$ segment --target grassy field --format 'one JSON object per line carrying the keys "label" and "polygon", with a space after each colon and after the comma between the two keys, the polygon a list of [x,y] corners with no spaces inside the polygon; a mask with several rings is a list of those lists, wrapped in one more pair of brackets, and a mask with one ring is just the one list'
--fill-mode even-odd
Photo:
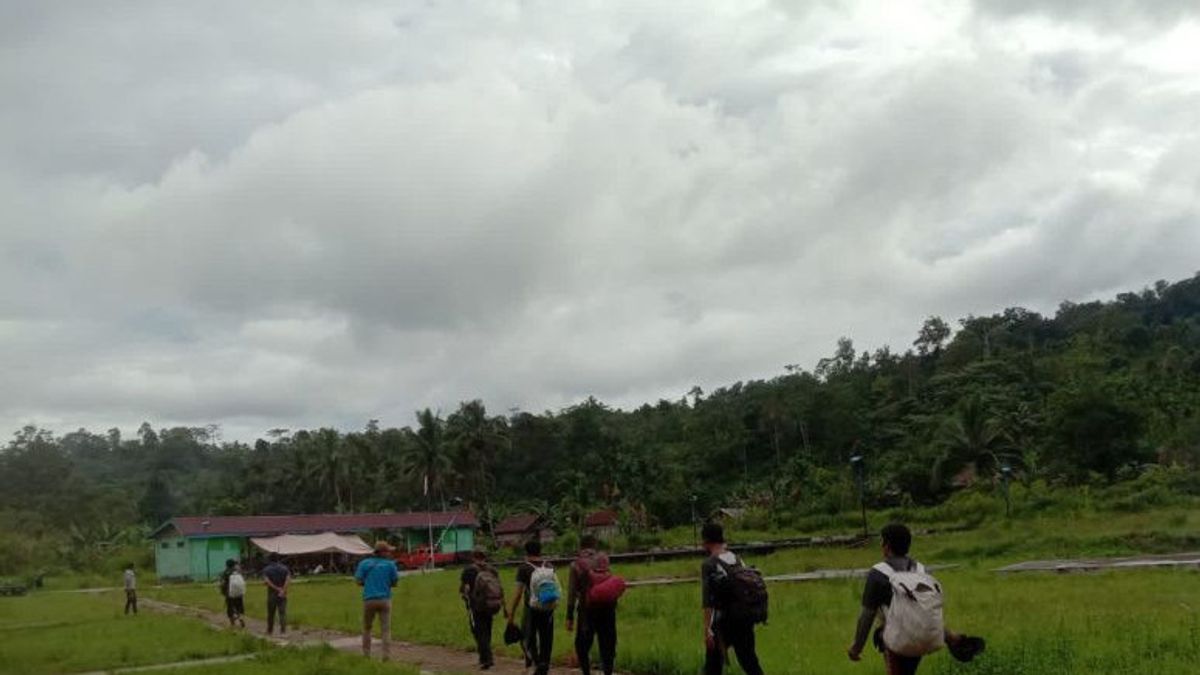
{"label": "grassy field", "polygon": [[31,675],[42,673],[69,673],[188,661],[247,654],[255,656],[250,660],[188,667],[186,673],[205,675],[417,675],[418,669],[404,665],[368,662],[356,654],[341,653],[329,647],[300,649],[277,647],[240,632],[215,630],[197,619],[143,612],[140,616],[123,616],[123,592],[95,593],[41,593],[20,598],[0,598],[0,673]]}
{"label": "grassy field", "polygon": [[0,673],[67,673],[97,669],[171,662],[253,652],[262,648],[262,643],[246,636],[208,630],[194,620],[146,613],[127,617],[122,615],[124,595],[121,591],[92,594],[46,592],[19,598],[0,598]]}
{"label": "grassy field", "polygon": [[[1131,571],[1081,575],[996,575],[991,568],[1034,557],[1101,555],[1178,550],[1196,545],[1192,515],[1183,510],[1136,514],[1104,514],[1066,518],[1026,519],[1015,524],[999,523],[971,531],[927,537],[917,542],[914,554],[923,561],[959,565],[938,575],[948,590],[947,618],[954,628],[989,638],[989,652],[972,665],[957,664],[944,654],[933,656],[922,672],[998,674],[1192,674],[1200,671],[1200,577],[1195,571]],[[858,610],[861,581],[844,580],[799,584],[772,584],[772,622],[759,631],[760,650],[767,672],[841,674],[879,672],[878,662],[851,664],[844,655]],[[648,674],[697,673],[701,662],[699,597],[696,584],[632,589],[621,603],[619,665],[629,671]],[[465,617],[455,592],[457,574],[450,572],[406,577],[397,589],[394,629],[400,639],[470,648]],[[358,622],[358,590],[349,580],[333,579],[295,584],[288,609],[293,622],[354,631]],[[879,553],[873,548],[856,550],[792,550],[750,561],[769,573],[869,566]],[[220,609],[220,598],[211,586],[180,586],[153,592],[164,600]],[[629,578],[696,574],[697,560],[626,566],[619,570]],[[555,654],[562,659],[571,645],[560,612]],[[249,613],[262,616],[265,595],[256,587],[247,600]],[[505,584],[511,585],[512,571],[504,571]]]}

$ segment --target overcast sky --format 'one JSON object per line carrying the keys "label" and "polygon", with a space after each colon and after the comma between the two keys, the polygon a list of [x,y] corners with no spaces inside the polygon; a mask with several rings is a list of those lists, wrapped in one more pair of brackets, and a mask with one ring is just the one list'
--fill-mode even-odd
{"label": "overcast sky", "polygon": [[1018,305],[1050,312],[1064,299],[1087,299],[1190,276],[1200,267],[1200,17],[1193,1],[1086,0],[838,3],[789,1],[267,2],[0,2],[0,433],[30,422],[56,429],[221,424],[226,439],[252,439],[271,427],[409,425],[418,406],[451,411],[460,400],[482,397],[492,411],[558,409],[591,394],[622,407],[781,372],[786,363],[811,368],[845,334],[861,349],[909,347],[924,317],[988,313]]}

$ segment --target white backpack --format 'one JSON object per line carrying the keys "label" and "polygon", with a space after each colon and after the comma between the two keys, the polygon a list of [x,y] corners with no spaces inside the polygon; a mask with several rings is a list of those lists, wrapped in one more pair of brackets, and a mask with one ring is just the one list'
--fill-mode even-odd
{"label": "white backpack", "polygon": [[246,585],[244,577],[239,572],[234,572],[229,576],[228,585],[228,597],[233,598],[240,598],[244,596],[246,591]]}
{"label": "white backpack", "polygon": [[891,584],[893,595],[890,605],[884,610],[883,642],[889,650],[903,656],[916,657],[927,655],[944,647],[943,592],[939,582],[927,573],[923,565],[917,562],[913,571],[897,571],[885,562],[875,565],[873,569],[885,575]]}
{"label": "white backpack", "polygon": [[533,609],[544,611],[553,611],[561,597],[561,587],[553,567],[544,564],[533,566],[529,588],[529,606]]}

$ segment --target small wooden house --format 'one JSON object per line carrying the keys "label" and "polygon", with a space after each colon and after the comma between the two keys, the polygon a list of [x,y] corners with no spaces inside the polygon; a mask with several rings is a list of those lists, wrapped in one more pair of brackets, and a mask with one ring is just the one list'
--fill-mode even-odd
{"label": "small wooden house", "polygon": [[615,510],[605,509],[588,514],[584,519],[583,528],[583,533],[592,535],[603,541],[612,541],[619,533],[619,516]]}
{"label": "small wooden house", "polygon": [[506,518],[496,525],[494,532],[497,547],[521,546],[525,541],[536,540],[546,543],[553,541],[556,535],[547,518],[538,514],[518,514]]}

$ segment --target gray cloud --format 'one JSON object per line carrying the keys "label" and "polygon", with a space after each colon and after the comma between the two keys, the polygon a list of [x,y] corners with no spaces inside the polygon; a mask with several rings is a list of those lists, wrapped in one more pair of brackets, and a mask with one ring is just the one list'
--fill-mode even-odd
{"label": "gray cloud", "polygon": [[1135,0],[974,0],[976,6],[983,12],[1002,17],[1038,15],[1064,22],[1085,22],[1107,30],[1125,31],[1144,28],[1155,29],[1174,24],[1181,20],[1195,15],[1198,9],[1195,3],[1188,0],[1157,0],[1150,2]]}
{"label": "gray cloud", "polygon": [[[1084,8],[1024,12],[1033,24],[976,4],[932,3],[899,13],[871,3],[763,4],[618,3],[585,13],[551,2],[393,9],[384,3],[127,4],[60,9],[56,4],[0,3],[0,86],[13,93],[0,108],[0,370],[0,425],[33,421],[57,427],[221,422],[228,437],[246,438],[275,426],[408,422],[416,406],[449,407],[479,395],[495,410],[553,408],[592,394],[625,405],[815,363],[842,334],[863,348],[908,345],[923,316],[989,312],[1017,303],[1038,309],[1192,273],[1200,236],[1196,152],[1197,75],[1171,61],[1187,19],[1110,26],[1098,40]],[[1068,27],[1048,40],[1045,19]]]}

